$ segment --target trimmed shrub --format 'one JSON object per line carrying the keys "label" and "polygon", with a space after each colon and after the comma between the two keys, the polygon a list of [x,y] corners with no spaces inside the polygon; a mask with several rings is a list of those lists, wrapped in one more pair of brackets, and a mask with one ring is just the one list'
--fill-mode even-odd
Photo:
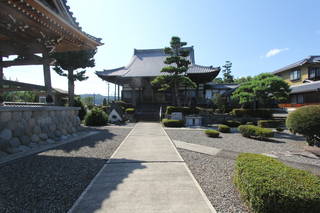
{"label": "trimmed shrub", "polygon": [[83,103],[79,97],[76,97],[74,100],[74,106],[76,107],[80,107],[80,109],[78,115],[81,121],[84,120],[85,117],[87,113],[87,111]]}
{"label": "trimmed shrub", "polygon": [[280,120],[260,120],[258,121],[258,125],[259,127],[268,128],[277,128],[281,126],[282,125],[282,121]]}
{"label": "trimmed shrub", "polygon": [[281,213],[285,212],[296,213],[306,212],[313,213],[319,212],[320,206],[320,178],[308,172],[290,167],[279,161],[270,157],[257,154],[244,153],[239,155],[236,161],[234,180],[235,185],[239,190],[242,196],[250,206],[254,212],[261,213]]}
{"label": "trimmed shrub", "polygon": [[194,110],[191,109],[193,108],[187,107],[181,107],[171,106],[167,106],[166,110],[166,114],[170,114],[174,112],[180,112],[184,114],[182,115],[185,115],[192,114]]}
{"label": "trimmed shrub", "polygon": [[253,122],[247,122],[246,125],[255,125],[255,123]]}
{"label": "trimmed shrub", "polygon": [[241,125],[241,122],[234,120],[226,120],[228,121],[225,121],[222,123],[228,126],[233,128],[236,127],[237,127]]}
{"label": "trimmed shrub", "polygon": [[219,137],[219,133],[220,134],[218,131],[210,129],[206,130],[205,129],[205,134],[209,137],[215,138]]}
{"label": "trimmed shrub", "polygon": [[162,122],[165,127],[183,127],[184,125],[184,121],[180,120],[179,120],[163,119]]}
{"label": "trimmed shrub", "polygon": [[263,128],[257,126],[251,125],[242,125],[238,127],[239,131],[242,135],[242,136],[250,138],[265,139],[271,137],[275,136],[274,135],[273,131],[269,129]]}
{"label": "trimmed shrub", "polygon": [[105,112],[98,108],[94,108],[86,115],[85,120],[85,125],[90,126],[103,126],[107,124],[108,120],[108,116]]}
{"label": "trimmed shrub", "polygon": [[231,132],[230,127],[226,125],[221,124],[219,125],[218,126],[218,131],[222,133],[230,133]]}
{"label": "trimmed shrub", "polygon": [[272,116],[272,110],[268,109],[258,109],[254,110],[250,109],[233,109],[231,113],[233,115],[239,117],[252,117],[267,118],[271,118]]}
{"label": "trimmed shrub", "polygon": [[135,112],[135,108],[127,108],[126,110],[125,108],[125,112],[128,114],[134,114]]}
{"label": "trimmed shrub", "polygon": [[306,137],[306,139],[309,145],[314,146],[312,145],[320,146],[320,106],[316,105],[312,105],[314,106],[306,106],[299,108],[296,110],[290,113],[289,114],[286,121],[286,125],[289,130],[295,133],[297,133],[301,134]]}

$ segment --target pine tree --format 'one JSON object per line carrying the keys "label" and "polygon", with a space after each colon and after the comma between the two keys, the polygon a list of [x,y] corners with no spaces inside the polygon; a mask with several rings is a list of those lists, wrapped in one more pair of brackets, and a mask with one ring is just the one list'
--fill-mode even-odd
{"label": "pine tree", "polygon": [[226,61],[226,64],[224,65],[223,66],[224,69],[222,70],[223,76],[223,82],[226,83],[234,83],[234,78],[232,74],[231,75],[231,71],[232,63],[230,61]]}
{"label": "pine tree", "polygon": [[81,51],[73,52],[69,52],[53,53],[52,56],[56,60],[55,67],[53,68],[59,76],[64,76],[68,78],[68,88],[69,102],[69,106],[73,106],[74,104],[74,82],[78,80],[79,81],[87,80],[88,78],[85,74],[86,70],[78,71],[75,74],[74,71],[81,68],[83,69],[89,67],[94,67],[95,65],[94,55],[96,54],[96,50],[83,50]]}
{"label": "pine tree", "polygon": [[170,47],[166,47],[164,50],[165,54],[170,55],[165,59],[164,63],[168,65],[160,71],[168,74],[162,75],[157,77],[153,80],[151,82],[152,85],[158,88],[159,91],[165,91],[169,89],[172,89],[174,99],[173,101],[175,105],[180,106],[181,104],[179,96],[179,86],[183,86],[195,88],[196,84],[188,77],[186,73],[188,69],[190,62],[186,57],[190,54],[188,50],[182,47],[187,46],[187,42],[182,42],[179,37],[172,37],[170,43]]}

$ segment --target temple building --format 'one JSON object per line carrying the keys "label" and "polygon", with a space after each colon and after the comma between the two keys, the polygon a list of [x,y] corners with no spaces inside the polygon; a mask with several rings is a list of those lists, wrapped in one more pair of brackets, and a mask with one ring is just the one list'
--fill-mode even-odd
{"label": "temple building", "polygon": [[[100,40],[84,32],[70,11],[65,0],[1,0],[0,3],[0,94],[5,91],[12,91],[12,88],[17,86],[18,82],[12,82],[3,80],[3,69],[12,66],[35,65],[43,65],[44,87],[48,94],[52,93],[50,67],[55,61],[48,56],[52,52],[76,51],[90,49],[95,49],[102,44]],[[23,87],[27,90],[37,90],[39,85],[33,85],[21,84],[19,88]],[[18,56],[13,60],[3,60],[4,57],[8,57],[14,55]]]}
{"label": "temple building", "polygon": [[[130,63],[126,66],[108,70],[98,71],[95,73],[102,79],[117,85],[118,95],[119,93],[119,87],[122,86],[121,99],[124,101],[136,106],[151,104],[156,105],[168,105],[172,104],[172,93],[170,90],[163,92],[158,91],[156,88],[153,88],[150,82],[157,76],[163,75],[165,74],[160,72],[163,67],[168,66],[163,62],[167,56],[162,49],[144,49],[140,50],[134,49],[134,53]],[[189,54],[188,59],[191,63],[186,73],[189,78],[197,84],[196,88],[179,87],[179,97],[181,98],[181,102],[185,105],[190,105],[193,100],[198,104],[206,104],[205,84],[212,81],[219,73],[221,68],[217,67],[196,65],[195,60],[193,47],[187,47]]]}

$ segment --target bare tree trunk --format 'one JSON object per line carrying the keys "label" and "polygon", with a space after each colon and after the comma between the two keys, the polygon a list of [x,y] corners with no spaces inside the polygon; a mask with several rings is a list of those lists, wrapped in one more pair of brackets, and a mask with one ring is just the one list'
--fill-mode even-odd
{"label": "bare tree trunk", "polygon": [[179,91],[178,84],[175,80],[174,89],[175,97],[176,101],[175,99],[177,106],[181,106],[179,95]]}
{"label": "bare tree trunk", "polygon": [[68,90],[69,102],[69,106],[74,106],[74,85],[73,70],[68,70]]}

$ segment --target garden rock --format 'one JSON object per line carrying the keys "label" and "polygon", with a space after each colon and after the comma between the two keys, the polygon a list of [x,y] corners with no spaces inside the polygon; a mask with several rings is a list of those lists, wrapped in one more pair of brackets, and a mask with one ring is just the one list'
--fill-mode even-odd
{"label": "garden rock", "polygon": [[41,128],[38,126],[37,126],[33,128],[33,133],[38,135],[39,134],[41,133]]}

